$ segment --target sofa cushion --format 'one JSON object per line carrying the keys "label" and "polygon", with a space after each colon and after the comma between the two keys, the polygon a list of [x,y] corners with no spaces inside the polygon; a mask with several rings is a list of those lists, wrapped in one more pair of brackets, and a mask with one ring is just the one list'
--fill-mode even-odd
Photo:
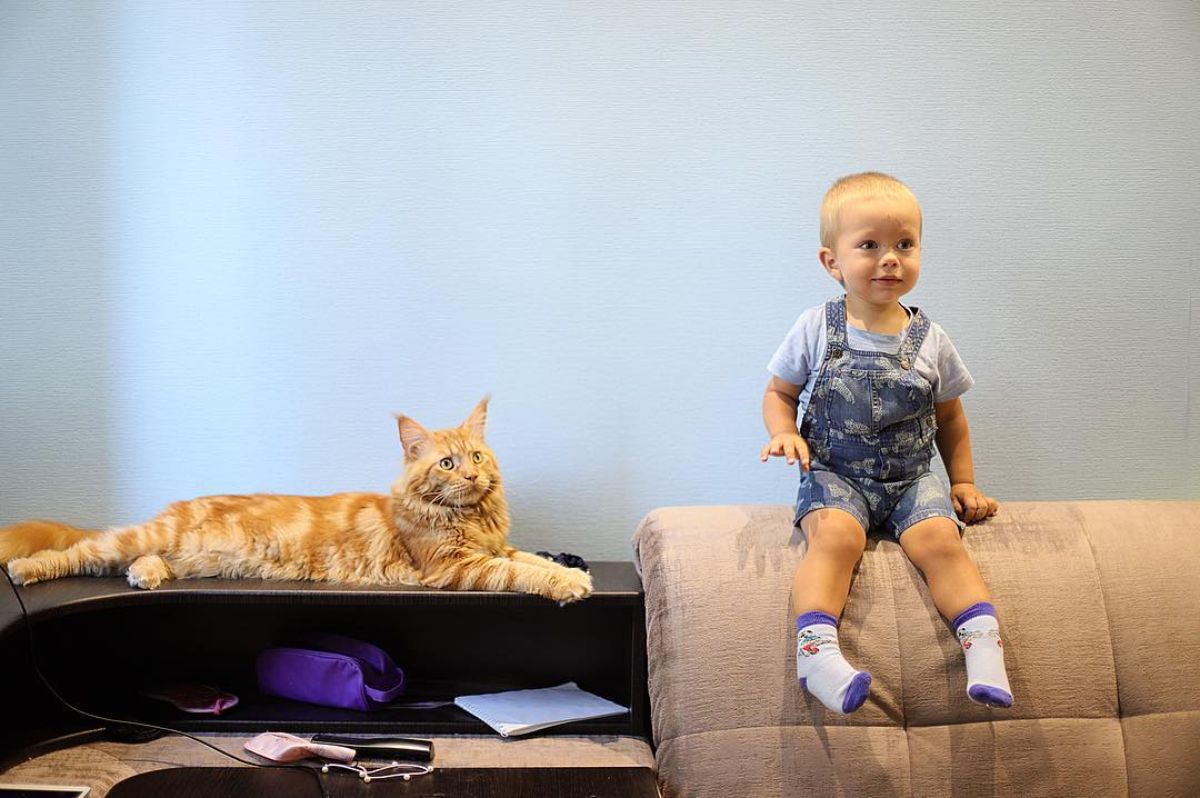
{"label": "sofa cushion", "polygon": [[[948,623],[938,615],[922,576],[891,538],[872,538],[856,573],[842,622],[841,645],[849,661],[875,676],[868,704],[849,717],[832,714],[798,685],[795,673],[795,631],[788,603],[792,574],[806,547],[788,506],[665,507],[646,516],[633,539],[646,593],[649,689],[660,776],[666,795],[726,795],[713,774],[723,767],[742,772],[740,785],[781,785],[741,794],[788,794],[819,787],[815,793],[977,794],[972,785],[1028,794],[1200,794],[1200,746],[1180,744],[1166,735],[1200,735],[1195,685],[1200,684],[1200,614],[1190,569],[1200,553],[1200,502],[1006,502],[998,516],[968,528],[963,540],[992,590],[1006,644],[1006,660],[1016,703],[1010,711],[980,707],[966,699],[964,659]],[[1172,752],[1173,767],[1165,768],[1155,740]],[[797,758],[811,767],[793,769],[787,764]],[[883,768],[855,766],[864,757]]]}
{"label": "sofa cushion", "polygon": [[663,742],[657,753],[658,776],[665,795],[761,798],[790,798],[794,796],[882,796],[914,794],[910,786],[908,738],[902,729],[880,726],[855,727],[788,725],[733,729],[686,735]]}
{"label": "sofa cushion", "polygon": [[1097,574],[1102,585],[1117,676],[1121,715],[1125,717],[1155,712],[1200,711],[1200,578],[1197,573],[1200,549],[1200,502],[1168,502],[1154,503],[1123,501],[1119,502],[1082,502],[1071,505],[1086,528]]}

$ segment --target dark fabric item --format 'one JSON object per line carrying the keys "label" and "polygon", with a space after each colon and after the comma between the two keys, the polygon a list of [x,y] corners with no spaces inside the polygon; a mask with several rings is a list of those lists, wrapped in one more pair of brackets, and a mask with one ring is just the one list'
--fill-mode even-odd
{"label": "dark fabric item", "polygon": [[556,554],[552,554],[547,551],[537,551],[536,555],[553,561],[565,567],[573,568],[577,568],[586,572],[591,572],[587,563],[581,556],[563,552]]}
{"label": "dark fabric item", "polygon": [[318,705],[367,711],[381,708],[402,694],[405,686],[404,674],[386,653],[374,645],[339,635],[323,634],[308,636],[298,646],[276,647],[262,651],[257,660],[258,689],[264,694]]}

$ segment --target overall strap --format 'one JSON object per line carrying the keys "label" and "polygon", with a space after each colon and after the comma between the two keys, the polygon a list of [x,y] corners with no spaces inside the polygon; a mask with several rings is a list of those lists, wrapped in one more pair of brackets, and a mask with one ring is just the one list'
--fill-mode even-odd
{"label": "overall strap", "polygon": [[900,361],[900,365],[906,370],[914,367],[916,362],[916,356],[930,328],[929,318],[917,307],[912,308],[914,314],[905,337],[902,342],[897,355]]}
{"label": "overall strap", "polygon": [[847,341],[845,296],[826,302],[826,359],[835,359],[841,356],[842,352],[848,348]]}

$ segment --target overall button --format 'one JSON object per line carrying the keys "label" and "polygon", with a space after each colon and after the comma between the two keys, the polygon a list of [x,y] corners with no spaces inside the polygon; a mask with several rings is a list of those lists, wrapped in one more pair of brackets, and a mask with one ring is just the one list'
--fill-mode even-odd
{"label": "overall button", "polygon": [[911,368],[910,360],[906,357],[900,357],[900,363],[901,367],[907,370]]}
{"label": "overall button", "polygon": [[830,351],[830,358],[835,360],[840,358],[842,354],[842,350],[836,347],[832,347]]}

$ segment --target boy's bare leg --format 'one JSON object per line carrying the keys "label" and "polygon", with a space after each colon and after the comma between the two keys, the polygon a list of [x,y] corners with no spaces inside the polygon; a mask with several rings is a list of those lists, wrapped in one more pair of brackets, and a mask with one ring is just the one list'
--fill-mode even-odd
{"label": "boy's bare leg", "polygon": [[870,673],[855,670],[842,656],[837,635],[838,619],[846,603],[853,571],[865,548],[865,530],[850,513],[840,510],[825,508],[808,513],[800,522],[809,543],[806,556],[796,570],[793,582],[792,605],[797,615],[797,672],[803,686],[832,711],[845,714],[858,710],[868,697],[871,680]]}
{"label": "boy's bare leg", "polygon": [[842,510],[825,508],[808,513],[800,522],[807,539],[807,552],[794,574],[792,594],[792,610],[797,615],[813,611],[824,612],[836,618],[840,617],[846,603],[854,568],[863,554],[866,538],[865,530],[851,514]]}
{"label": "boy's bare leg", "polygon": [[906,555],[924,573],[935,605],[940,613],[952,623],[966,659],[969,698],[977,702],[992,707],[1011,707],[1013,700],[1003,660],[1003,646],[995,613],[986,584],[964,547],[956,524],[951,519],[938,517],[920,521],[901,533],[900,544]]}
{"label": "boy's bare leg", "polygon": [[977,603],[990,601],[990,595],[979,571],[963,546],[957,525],[950,518],[936,517],[920,521],[901,533],[899,541],[902,550],[925,576],[936,608],[948,620],[953,621],[958,614]]}

